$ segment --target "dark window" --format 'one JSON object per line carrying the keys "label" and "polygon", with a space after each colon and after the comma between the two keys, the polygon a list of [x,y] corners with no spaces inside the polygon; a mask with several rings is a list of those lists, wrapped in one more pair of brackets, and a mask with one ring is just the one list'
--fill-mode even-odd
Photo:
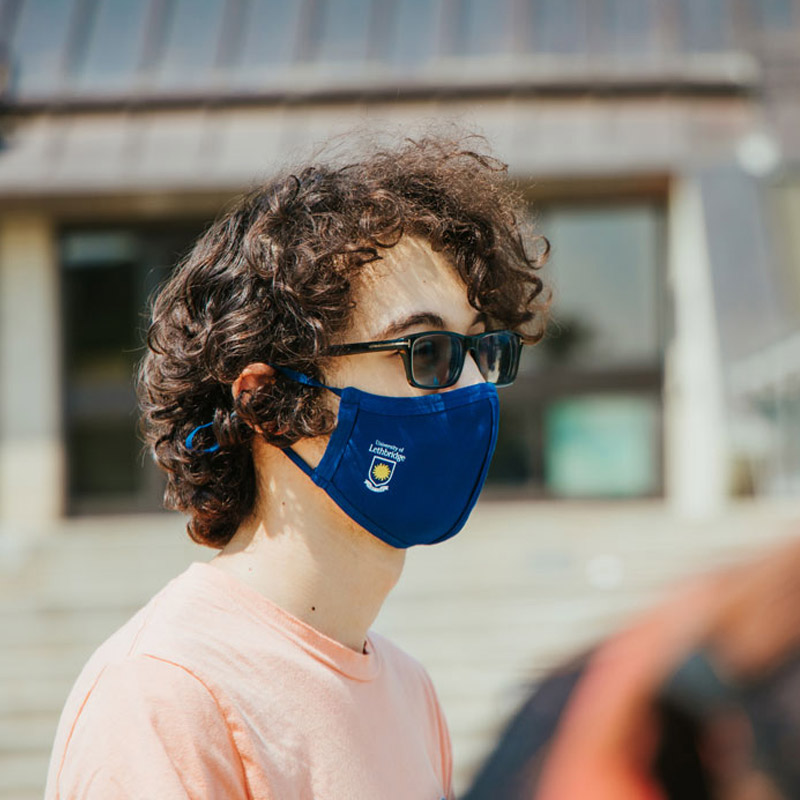
{"label": "dark window", "polygon": [[143,353],[146,299],[158,283],[162,281],[199,232],[199,225],[168,230],[72,230],[64,233],[61,240],[65,363],[65,422],[68,476],[68,504],[71,512],[152,510],[160,507],[163,481],[149,458],[144,458],[137,430],[137,412],[133,381],[136,366]]}

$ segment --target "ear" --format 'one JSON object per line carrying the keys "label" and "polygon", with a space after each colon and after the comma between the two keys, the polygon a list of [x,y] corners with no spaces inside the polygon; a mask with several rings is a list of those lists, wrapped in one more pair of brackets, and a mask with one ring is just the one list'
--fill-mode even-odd
{"label": "ear", "polygon": [[275,368],[265,363],[253,363],[246,366],[232,384],[232,393],[235,400],[244,391],[254,391],[269,383],[274,381],[276,374]]}

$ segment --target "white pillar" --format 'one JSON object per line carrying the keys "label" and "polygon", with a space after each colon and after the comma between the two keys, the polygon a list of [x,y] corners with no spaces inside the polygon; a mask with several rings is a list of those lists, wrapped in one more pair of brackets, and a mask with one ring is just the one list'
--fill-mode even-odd
{"label": "white pillar", "polygon": [[57,519],[64,510],[64,453],[61,419],[61,385],[58,263],[52,223],[48,218],[35,215],[12,214],[0,218],[0,528],[30,530]]}
{"label": "white pillar", "polygon": [[682,517],[707,518],[723,510],[728,494],[728,460],[723,380],[705,223],[699,186],[693,179],[681,177],[675,180],[670,190],[669,209],[668,273],[674,301],[675,335],[667,351],[665,385],[665,481],[668,501]]}

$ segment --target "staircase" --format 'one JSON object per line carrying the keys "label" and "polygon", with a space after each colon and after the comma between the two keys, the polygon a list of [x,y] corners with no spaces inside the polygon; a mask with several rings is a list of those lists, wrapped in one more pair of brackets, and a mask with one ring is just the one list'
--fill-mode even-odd
{"label": "staircase", "polygon": [[[463,533],[441,546],[411,548],[401,581],[388,599],[374,626],[427,665],[450,723],[454,749],[456,791],[463,790],[509,714],[540,675],[562,659],[599,638],[663,593],[665,586],[688,573],[737,559],[800,530],[787,523],[800,517],[800,506],[737,505],[714,521],[687,523],[674,519],[662,503],[562,503],[481,501]],[[214,552],[194,545],[184,533],[182,517],[167,514],[150,516],[72,519],[47,532],[26,536],[14,531],[0,530],[0,800],[31,800],[42,797],[50,752],[59,714],[73,681],[93,650],[173,577],[194,560],[208,560]]]}

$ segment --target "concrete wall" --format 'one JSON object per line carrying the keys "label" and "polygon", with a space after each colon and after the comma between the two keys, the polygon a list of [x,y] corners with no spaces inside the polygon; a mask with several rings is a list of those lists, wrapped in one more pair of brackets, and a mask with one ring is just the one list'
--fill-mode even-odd
{"label": "concrete wall", "polygon": [[50,218],[29,214],[9,215],[0,218],[0,527],[14,529],[40,525],[57,519],[62,513],[64,501],[64,449],[61,425],[61,361],[58,264],[53,226]]}
{"label": "concrete wall", "polygon": [[670,193],[668,216],[668,273],[674,306],[674,335],[669,345],[665,367],[664,401],[665,405],[665,493],[674,510],[685,518],[705,518],[713,516],[722,510],[728,495],[728,459],[724,393],[705,220],[698,182],[690,177],[679,177],[674,180]]}

